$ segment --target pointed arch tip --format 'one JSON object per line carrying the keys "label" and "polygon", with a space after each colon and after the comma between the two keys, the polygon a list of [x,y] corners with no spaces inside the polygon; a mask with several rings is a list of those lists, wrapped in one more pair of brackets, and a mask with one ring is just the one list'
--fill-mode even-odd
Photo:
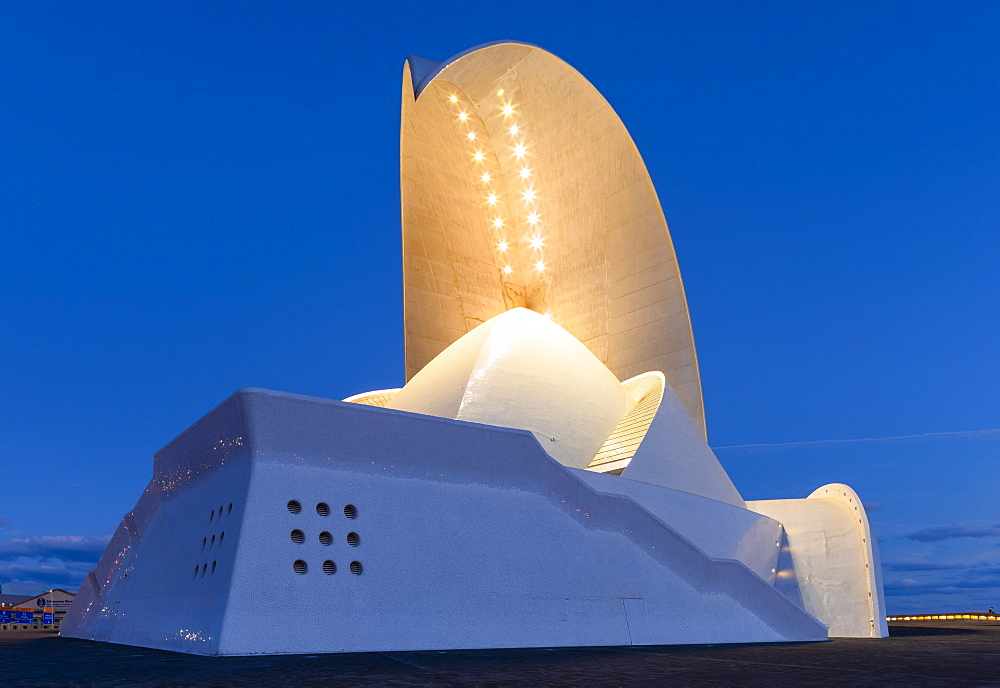
{"label": "pointed arch tip", "polygon": [[544,50],[540,46],[523,41],[508,39],[502,39],[481,44],[459,52],[442,61],[438,62],[415,55],[407,55],[406,62],[409,67],[413,90],[414,99],[418,98],[427,85],[445,68],[454,62],[463,57],[482,49],[499,45],[519,45]]}
{"label": "pointed arch tip", "polygon": [[406,59],[406,63],[409,69],[414,98],[416,98],[421,90],[425,79],[430,75],[436,72],[441,63],[414,55],[409,55]]}

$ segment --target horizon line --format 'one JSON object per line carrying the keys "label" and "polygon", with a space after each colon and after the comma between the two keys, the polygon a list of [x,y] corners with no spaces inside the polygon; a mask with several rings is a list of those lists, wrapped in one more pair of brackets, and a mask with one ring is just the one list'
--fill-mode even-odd
{"label": "horizon line", "polygon": [[712,446],[713,450],[740,448],[775,447],[803,445],[849,443],[877,441],[888,441],[948,436],[976,436],[1000,432],[1000,427],[991,429],[939,432],[897,436],[881,437],[854,438],[811,440],[775,443],[757,443],[717,446]]}

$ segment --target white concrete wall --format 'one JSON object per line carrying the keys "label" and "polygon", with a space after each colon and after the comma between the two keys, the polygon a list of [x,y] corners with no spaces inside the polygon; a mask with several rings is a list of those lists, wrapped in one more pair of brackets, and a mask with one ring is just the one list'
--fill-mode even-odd
{"label": "white concrete wall", "polygon": [[[463,334],[496,315],[518,305],[549,313],[622,380],[650,370],[662,370],[701,431],[705,425],[698,366],[680,271],[657,195],[638,150],[613,108],[583,76],[559,58],[535,46],[505,41],[464,51],[433,68],[424,60],[410,58],[422,83],[415,89],[410,68],[403,69],[401,140],[401,192],[405,337],[407,380]],[[540,223],[530,229],[524,219],[531,210],[540,214]],[[537,250],[527,242],[539,229],[545,245]],[[529,204],[521,194],[530,188],[538,194]],[[523,158],[513,152],[518,143],[527,146]],[[547,266],[541,273],[533,266],[540,257]],[[492,223],[499,217],[504,223],[502,233]],[[510,245],[505,252],[496,248],[502,239]],[[517,125],[523,133],[512,136],[509,126]],[[489,193],[497,195],[496,204],[488,204]],[[530,177],[521,178],[522,168],[529,167]],[[504,104],[514,108],[504,115]]]}

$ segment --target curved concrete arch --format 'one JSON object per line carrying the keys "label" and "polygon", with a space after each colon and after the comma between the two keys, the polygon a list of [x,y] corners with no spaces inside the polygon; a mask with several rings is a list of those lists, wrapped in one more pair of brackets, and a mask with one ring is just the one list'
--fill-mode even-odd
{"label": "curved concrete arch", "polygon": [[714,453],[697,430],[660,372],[653,370],[621,383],[635,402],[609,436],[588,466],[587,471],[612,474],[709,498],[745,509],[744,501]]}
{"label": "curved concrete arch", "polygon": [[582,75],[554,55],[532,45],[504,41],[472,49],[439,64],[411,56],[402,75],[401,174],[406,372],[408,380],[451,343],[489,318],[519,306],[546,313],[588,347],[621,380],[652,370],[660,370],[703,435],[705,424],[698,365],[684,290],[666,222],[651,180],[636,146],[612,107]]}
{"label": "curved concrete arch", "polygon": [[830,636],[851,637],[888,637],[885,615],[885,605],[878,551],[863,504],[853,489],[844,484],[834,483],[819,487],[805,499],[766,500],[747,502],[747,508],[779,521],[785,530],[798,591],[804,609],[828,626]]}

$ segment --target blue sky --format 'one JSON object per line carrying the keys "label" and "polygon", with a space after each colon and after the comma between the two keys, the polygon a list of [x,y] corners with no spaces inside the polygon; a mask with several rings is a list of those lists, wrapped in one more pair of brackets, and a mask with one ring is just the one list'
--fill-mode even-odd
{"label": "blue sky", "polygon": [[701,366],[711,442],[746,498],[802,497],[826,482],[848,482],[868,501],[882,549],[891,612],[973,608],[1000,604],[1000,386],[998,286],[1000,7],[996,2],[564,3],[103,3],[94,5],[0,2],[0,238],[0,463],[6,490],[0,506],[0,580],[6,593],[78,584],[150,477],[152,453],[236,388],[256,386],[332,398],[402,384],[403,369],[398,164],[400,74],[407,53],[439,60],[479,43],[508,37],[535,43],[566,59],[602,91],[635,138],[659,192],[684,274]]}

